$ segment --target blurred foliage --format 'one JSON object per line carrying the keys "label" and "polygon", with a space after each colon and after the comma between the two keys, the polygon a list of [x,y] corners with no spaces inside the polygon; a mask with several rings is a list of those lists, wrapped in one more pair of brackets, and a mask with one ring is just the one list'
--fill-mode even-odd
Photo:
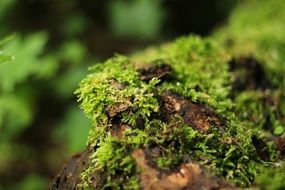
{"label": "blurred foliage", "polygon": [[[199,17],[193,17],[196,1],[125,0],[100,0],[96,1],[90,0],[81,1],[77,0],[29,0],[25,1],[19,0],[0,0],[0,7],[0,158],[0,189],[46,189],[48,182],[56,173],[70,154],[81,150],[85,145],[91,123],[84,115],[77,106],[73,92],[77,87],[79,82],[88,72],[86,68],[93,62],[97,62],[116,53],[128,53],[133,50],[143,48],[148,45],[160,42],[175,35],[196,31],[197,26],[185,30],[184,25],[193,26],[190,18],[207,18],[207,24],[201,25],[205,32],[209,31],[221,17],[233,4],[226,0],[207,1],[212,5],[213,3],[216,11],[210,18],[206,13],[209,6],[200,6]],[[189,19],[179,18],[180,13],[189,14]],[[186,2],[187,6],[183,6]]]}
{"label": "blurred foliage", "polygon": [[[31,35],[24,38],[24,39],[19,37],[15,39],[4,48],[9,52],[16,54],[16,59],[13,60],[11,64],[6,64],[1,66],[0,75],[0,88],[3,93],[8,93],[15,90],[15,85],[23,81],[25,81],[28,76],[35,74],[36,75],[49,77],[48,76],[55,72],[55,63],[45,58],[41,58],[40,55],[42,52],[47,39],[46,35],[42,33]],[[42,64],[37,64],[40,62]]]}
{"label": "blurred foliage", "polygon": [[[0,174],[1,182],[0,189],[46,189],[48,182],[54,173],[58,169],[65,157],[72,152],[80,151],[85,145],[89,128],[91,125],[74,103],[73,98],[73,92],[77,87],[78,82],[87,72],[86,65],[81,64],[88,62],[84,45],[77,40],[72,40],[57,45],[55,49],[51,50],[48,48],[49,34],[46,32],[35,32],[26,34],[17,33],[11,40],[11,36],[0,41],[1,53],[0,59],[1,63],[0,68],[0,166]],[[51,171],[47,171],[45,175],[38,175],[42,164],[47,164]],[[58,112],[45,116],[46,112],[52,111],[58,107],[67,114],[62,114]],[[39,152],[55,161],[36,156]],[[60,154],[53,154],[52,149],[63,152]],[[38,149],[36,146],[45,147],[43,150]],[[45,131],[49,131],[45,134],[37,134]],[[18,167],[19,162],[25,167]],[[48,102],[51,96],[53,102]],[[47,135],[45,138],[37,137]],[[14,180],[20,180],[15,184]]]}
{"label": "blurred foliage", "polygon": [[[19,182],[12,185],[11,185],[10,189],[15,189],[28,190],[32,190],[45,189],[48,185],[48,180],[41,177],[37,175],[32,174],[27,176],[26,176],[20,181]],[[1,189],[1,185],[0,187]]]}
{"label": "blurred foliage", "polygon": [[281,190],[285,189],[284,174],[284,168],[285,170],[284,162],[283,164],[279,164],[279,166],[277,167],[267,167],[269,168],[263,167],[260,172],[260,175],[257,176],[254,182],[254,183],[260,187],[260,190]]}
{"label": "blurred foliage", "polygon": [[[22,143],[22,138],[26,138],[24,134],[36,128],[48,128],[62,131],[57,135],[51,135],[49,142],[37,140],[31,143],[47,144],[54,143],[58,146],[64,142],[62,149],[66,154],[78,151],[84,147],[90,124],[84,116],[79,110],[76,105],[68,103],[72,97],[73,92],[81,78],[86,74],[86,69],[79,63],[84,59],[86,51],[81,44],[71,41],[59,47],[57,51],[45,54],[45,48],[48,37],[46,33],[35,33],[24,36],[19,34],[3,46],[8,55],[15,55],[15,59],[11,60],[11,56],[1,56],[1,60],[8,62],[0,65],[0,146],[0,154],[6,156],[1,156],[0,161],[0,174],[5,180],[5,173],[10,170],[17,169],[14,164],[21,162],[28,165],[31,160],[35,160],[34,145],[26,142]],[[40,112],[46,110],[40,107],[55,104],[54,102],[42,102],[47,97],[49,92],[54,93],[53,95],[59,105],[67,102],[67,110],[71,109],[57,121],[48,125],[39,121],[45,117]],[[20,182],[16,185],[2,187],[8,189],[45,189],[48,180],[37,175],[33,175],[26,177],[19,174]],[[64,61],[69,62],[71,68],[67,67],[65,72],[59,72],[60,66]],[[25,168],[20,173],[30,173]],[[51,159],[57,159],[56,153]],[[62,155],[61,161],[66,156]],[[25,157],[21,155],[25,152]]]}
{"label": "blurred foliage", "polygon": [[66,138],[68,141],[68,150],[71,154],[83,148],[82,145],[85,145],[86,141],[86,134],[88,134],[89,128],[92,124],[91,121],[82,119],[83,117],[84,119],[84,114],[82,114],[82,111],[74,107],[70,107],[64,118],[60,123],[59,126],[55,131],[55,137],[59,139]]}
{"label": "blurred foliage", "polygon": [[156,37],[159,33],[163,22],[164,11],[161,7],[161,1],[157,0],[147,0],[125,1],[119,0],[114,2],[110,4],[110,23],[112,31],[117,35],[136,37],[145,38],[152,38]]}
{"label": "blurred foliage", "polygon": [[7,53],[6,51],[2,49],[5,44],[6,43],[14,37],[12,36],[8,36],[10,37],[7,37],[0,41],[0,63],[2,63],[13,60],[13,56],[8,54]]}

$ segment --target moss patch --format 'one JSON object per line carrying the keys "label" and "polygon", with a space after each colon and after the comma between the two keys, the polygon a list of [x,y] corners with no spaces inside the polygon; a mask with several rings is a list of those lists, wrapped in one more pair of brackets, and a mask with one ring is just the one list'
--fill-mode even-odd
{"label": "moss patch", "polygon": [[[285,177],[283,176],[285,119],[285,81],[284,77],[285,21],[284,2],[280,0],[249,0],[242,4],[234,11],[227,27],[217,31],[209,38],[205,39],[195,36],[182,37],[173,42],[141,52],[129,58],[119,55],[91,68],[91,73],[81,82],[80,87],[76,92],[82,109],[93,122],[93,127],[90,131],[87,146],[89,160],[81,170],[79,178],[74,185],[80,189],[133,189],[146,188],[146,184],[150,183],[150,187],[162,187],[160,181],[166,181],[176,188],[190,188],[194,183],[178,175],[177,171],[191,171],[194,176],[206,177],[205,188],[221,188],[250,187],[262,189],[264,184],[269,188],[275,189],[282,188]],[[268,175],[273,175],[272,180],[265,180]],[[150,176],[158,182],[146,180]],[[170,182],[172,178],[180,182]],[[195,184],[201,184],[198,179]]]}
{"label": "moss patch", "polygon": [[[87,115],[94,120],[94,128],[90,131],[88,145],[93,151],[91,164],[82,174],[83,181],[88,182],[86,186],[92,186],[90,177],[95,173],[102,173],[101,179],[96,181],[104,181],[104,185],[98,187],[126,188],[131,177],[135,175],[139,176],[140,170],[130,155],[135,149],[142,148],[146,151],[157,150],[157,155],[150,154],[147,161],[162,173],[171,171],[190,160],[201,164],[212,171],[217,175],[243,186],[249,185],[254,178],[257,165],[260,161],[257,156],[256,150],[251,141],[252,132],[245,129],[240,121],[234,117],[232,110],[232,101],[227,97],[230,90],[229,75],[225,55],[217,50],[214,44],[208,40],[203,40],[194,36],[189,36],[178,40],[165,50],[173,53],[160,52],[159,60],[149,60],[146,65],[154,65],[152,69],[146,69],[142,72],[142,69],[135,68],[136,62],[121,56],[108,60],[105,64],[99,65],[92,69],[93,73],[83,80],[81,87],[77,92],[82,102],[81,106]],[[170,80],[161,81],[164,75],[159,73],[165,73],[174,77]],[[149,73],[148,80],[142,80],[142,73]],[[171,69],[163,71],[161,63]],[[119,135],[113,132],[120,130]],[[111,115],[109,110],[113,110]]]}

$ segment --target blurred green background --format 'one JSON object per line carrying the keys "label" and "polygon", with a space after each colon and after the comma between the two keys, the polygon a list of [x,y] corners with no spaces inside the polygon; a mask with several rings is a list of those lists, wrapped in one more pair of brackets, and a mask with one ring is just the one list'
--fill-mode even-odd
{"label": "blurred green background", "polygon": [[77,105],[74,92],[80,81],[88,72],[88,68],[91,64],[98,63],[116,53],[125,54],[130,54],[151,45],[159,44],[185,34],[194,33],[204,36],[209,34],[216,28],[226,23],[227,17],[231,10],[238,0],[203,0],[199,1],[189,0],[53,0],[0,0],[0,157],[0,189],[8,190],[12,189],[31,190],[47,189],[50,181],[72,154],[78,152],[84,148],[91,122],[87,119]]}

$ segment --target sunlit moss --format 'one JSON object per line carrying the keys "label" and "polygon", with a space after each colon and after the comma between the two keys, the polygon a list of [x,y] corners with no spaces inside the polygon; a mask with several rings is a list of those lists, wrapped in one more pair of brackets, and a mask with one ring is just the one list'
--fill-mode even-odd
{"label": "sunlit moss", "polygon": [[[251,132],[244,129],[239,122],[233,117],[231,100],[227,97],[230,89],[229,76],[224,54],[218,51],[214,44],[208,40],[203,40],[197,37],[190,36],[179,39],[166,49],[167,52],[172,48],[171,54],[162,52],[159,61],[150,61],[151,64],[158,64],[162,62],[171,65],[174,69],[176,79],[165,82],[159,86],[154,86],[160,81],[154,78],[148,83],[141,81],[135,68],[135,63],[125,57],[119,56],[93,68],[92,73],[81,84],[81,88],[77,91],[81,105],[86,114],[94,120],[94,126],[90,133],[88,145],[91,147],[98,146],[92,155],[92,165],[83,174],[84,179],[93,172],[104,172],[107,181],[106,185],[112,186],[119,183],[124,185],[130,176],[135,175],[131,172],[139,173],[139,169],[135,167],[134,161],[128,157],[135,148],[143,147],[147,148],[155,145],[167,150],[162,157],[157,158],[156,162],[158,167],[171,169],[181,164],[184,155],[188,155],[194,160],[213,170],[216,174],[224,177],[241,185],[248,185],[253,180],[256,157],[255,149],[251,143]],[[175,116],[179,126],[174,128],[171,123],[152,118],[150,115],[158,111],[159,103],[159,97],[166,91],[172,91],[189,98],[194,101],[210,105],[225,121],[223,133],[214,127],[210,133],[203,134],[182,123],[179,116]],[[132,127],[126,130],[122,138],[112,137],[109,128],[112,124],[106,112],[106,108],[121,102],[129,106],[121,115],[121,120]],[[138,117],[144,120],[145,129],[141,131],[135,122]],[[126,169],[121,176],[121,181],[111,180],[121,168]],[[119,88],[114,86],[114,79],[125,87]],[[122,166],[121,162],[128,165]]]}
{"label": "sunlit moss", "polygon": [[[91,73],[82,82],[77,92],[81,106],[87,116],[93,120],[93,127],[90,131],[88,145],[91,152],[91,161],[86,169],[81,175],[82,181],[81,187],[88,189],[91,185],[91,175],[97,173],[103,183],[99,188],[110,188],[117,189],[124,188],[139,189],[139,179],[134,177],[140,175],[140,170],[130,155],[137,148],[150,149],[155,146],[161,148],[161,155],[150,161],[159,169],[164,171],[173,169],[185,161],[186,157],[202,165],[217,175],[242,187],[251,185],[257,175],[256,184],[263,185],[262,169],[264,165],[278,163],[282,158],[278,157],[279,153],[271,139],[276,135],[282,135],[284,131],[284,81],[284,64],[285,58],[283,54],[285,39],[282,32],[285,27],[281,13],[275,13],[283,4],[279,1],[258,1],[251,0],[237,8],[231,17],[229,26],[218,31],[211,38],[205,39],[195,36],[182,37],[171,43],[166,44],[156,48],[152,48],[128,58],[123,56],[118,56],[92,68]],[[212,109],[222,121],[222,130],[213,124],[207,133],[203,133],[185,124],[180,116],[174,114],[169,122],[155,116],[160,110],[162,94],[169,91],[173,92],[198,104],[206,105]],[[257,61],[269,85],[262,87],[257,86],[235,89],[234,84],[238,76],[246,77],[248,69],[230,69],[229,61],[237,60],[241,57],[249,57]],[[141,67],[145,65],[164,65],[171,65],[173,70],[172,79],[164,81],[154,78],[148,82],[141,81],[137,67]],[[111,128],[117,120],[129,126],[120,136],[112,135]],[[111,117],[108,108],[119,104],[123,105],[123,109]],[[260,16],[251,16],[253,10],[262,12]],[[276,29],[277,34],[272,32],[269,21],[272,21],[272,27]],[[138,117],[143,123],[143,129],[138,122]],[[258,142],[264,145],[260,148],[256,148]],[[285,177],[276,177],[278,183]],[[266,154],[263,160],[261,154]]]}

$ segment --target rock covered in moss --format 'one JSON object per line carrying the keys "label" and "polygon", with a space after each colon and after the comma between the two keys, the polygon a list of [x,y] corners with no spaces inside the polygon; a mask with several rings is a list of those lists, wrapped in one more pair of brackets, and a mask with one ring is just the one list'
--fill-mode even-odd
{"label": "rock covered in moss", "polygon": [[[250,186],[255,189],[262,189],[265,184],[272,189],[281,189],[285,187],[284,160],[285,91],[284,74],[284,52],[285,36],[281,29],[285,29],[282,13],[275,13],[282,6],[281,0],[257,1],[251,0],[237,8],[233,14],[228,26],[214,34],[212,38],[202,39],[196,36],[183,37],[157,48],[152,48],[129,58],[118,55],[102,64],[95,65],[91,70],[91,74],[84,79],[76,93],[85,113],[93,122],[93,127],[90,131],[86,150],[73,158],[63,169],[52,183],[51,189],[237,189]],[[249,16],[255,9],[263,13],[260,17],[254,16],[251,23]],[[275,171],[279,173],[269,181],[264,180]],[[269,17],[277,34],[270,32]],[[270,39],[274,39],[270,45]]]}

